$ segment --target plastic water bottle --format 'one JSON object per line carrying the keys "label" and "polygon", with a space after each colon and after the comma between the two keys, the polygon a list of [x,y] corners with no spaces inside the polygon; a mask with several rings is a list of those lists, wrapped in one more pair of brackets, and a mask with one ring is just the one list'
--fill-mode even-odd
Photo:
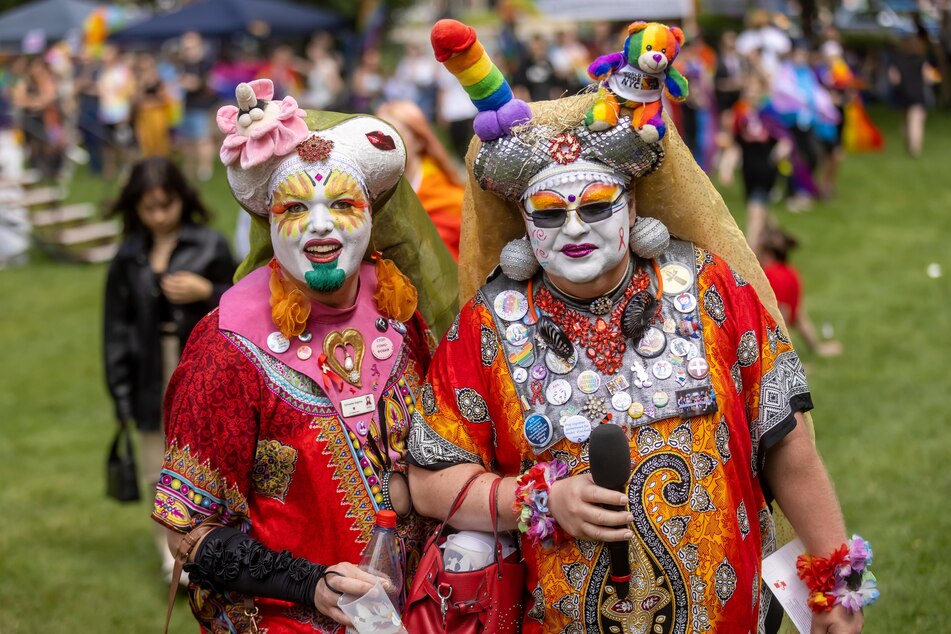
{"label": "plastic water bottle", "polygon": [[396,513],[390,510],[379,510],[376,519],[376,525],[359,565],[362,570],[381,577],[388,580],[387,589],[387,594],[398,614],[402,612],[403,602],[403,574],[396,530],[397,517]]}

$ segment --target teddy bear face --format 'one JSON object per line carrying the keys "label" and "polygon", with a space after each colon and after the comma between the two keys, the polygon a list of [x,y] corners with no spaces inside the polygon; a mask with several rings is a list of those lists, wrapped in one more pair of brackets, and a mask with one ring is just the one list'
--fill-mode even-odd
{"label": "teddy bear face", "polygon": [[683,38],[683,34],[676,27],[670,28],[665,25],[657,23],[631,25],[630,34],[625,43],[625,56],[629,63],[645,72],[653,74],[660,74],[666,71],[668,67],[678,55]]}

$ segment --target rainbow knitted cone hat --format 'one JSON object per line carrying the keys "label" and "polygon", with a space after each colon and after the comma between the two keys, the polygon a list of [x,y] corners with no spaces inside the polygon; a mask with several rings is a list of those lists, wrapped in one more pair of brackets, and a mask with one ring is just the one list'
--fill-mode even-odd
{"label": "rainbow knitted cone hat", "polygon": [[631,128],[628,121],[598,133],[587,129],[583,120],[541,124],[533,120],[531,109],[527,103],[514,97],[510,86],[479,41],[473,28],[454,20],[438,21],[430,35],[436,58],[457,78],[478,110],[473,124],[474,132],[483,143],[474,161],[473,171],[480,186],[511,202],[518,202],[532,184],[557,172],[572,173],[609,169],[630,179],[653,172],[663,159],[663,148],[658,144],[645,143]]}

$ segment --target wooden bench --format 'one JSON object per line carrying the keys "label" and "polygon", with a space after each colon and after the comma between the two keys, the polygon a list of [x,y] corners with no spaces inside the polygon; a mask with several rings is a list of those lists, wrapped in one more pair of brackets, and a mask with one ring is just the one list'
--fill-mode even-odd
{"label": "wooden bench", "polygon": [[94,217],[95,211],[95,207],[89,203],[81,203],[45,210],[35,211],[30,214],[30,220],[34,229],[43,229],[59,227],[75,224],[80,221],[86,221]]}
{"label": "wooden bench", "polygon": [[114,220],[89,223],[75,227],[60,230],[54,239],[55,243],[67,247],[76,246],[94,242],[100,242],[104,240],[116,240],[121,233],[121,222]]}

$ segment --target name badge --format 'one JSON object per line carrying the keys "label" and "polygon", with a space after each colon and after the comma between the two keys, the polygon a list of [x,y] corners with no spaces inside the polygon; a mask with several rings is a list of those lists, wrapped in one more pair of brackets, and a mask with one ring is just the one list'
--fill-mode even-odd
{"label": "name badge", "polygon": [[343,417],[351,417],[373,412],[375,409],[375,396],[372,394],[366,394],[366,395],[345,399],[340,402],[341,408],[341,413]]}

